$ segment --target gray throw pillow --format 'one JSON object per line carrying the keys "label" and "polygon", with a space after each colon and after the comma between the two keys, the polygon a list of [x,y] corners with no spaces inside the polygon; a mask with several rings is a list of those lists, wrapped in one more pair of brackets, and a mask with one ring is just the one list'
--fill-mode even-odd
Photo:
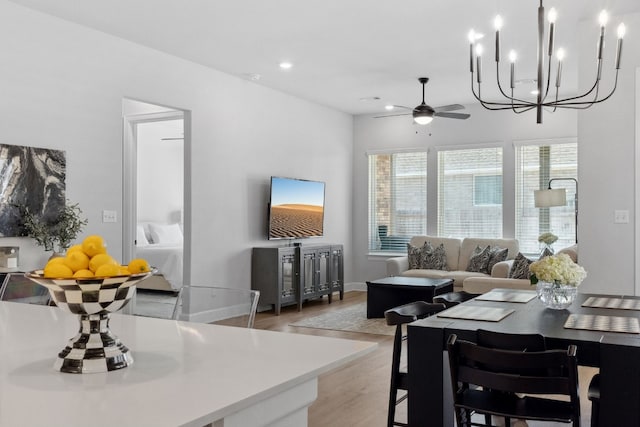
{"label": "gray throw pillow", "polygon": [[470,272],[486,272],[490,257],[491,251],[490,245],[483,248],[477,246],[470,258],[468,266],[466,270]]}
{"label": "gray throw pillow", "polygon": [[422,268],[427,269],[431,269],[442,270],[447,271],[447,261],[445,249],[443,244],[441,244],[435,248],[428,241],[424,248],[422,262],[423,260]]}
{"label": "gray throw pillow", "polygon": [[408,257],[409,269],[418,269],[422,268],[423,258],[423,252],[427,244],[427,242],[422,246],[418,247],[414,246],[407,242],[407,249]]}
{"label": "gray throw pillow", "polygon": [[485,273],[491,274],[493,266],[498,263],[506,260],[508,255],[508,248],[501,248],[496,246],[491,249],[489,261]]}
{"label": "gray throw pillow", "polygon": [[529,266],[533,261],[524,256],[522,253],[518,253],[514,260],[513,264],[509,273],[509,278],[518,279],[530,279],[530,275]]}

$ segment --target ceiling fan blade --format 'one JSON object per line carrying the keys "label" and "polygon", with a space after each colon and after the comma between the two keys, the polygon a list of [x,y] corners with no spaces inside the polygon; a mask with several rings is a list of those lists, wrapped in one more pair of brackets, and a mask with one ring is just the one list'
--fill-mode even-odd
{"label": "ceiling fan blade", "polygon": [[387,117],[402,116],[412,115],[412,113],[403,113],[399,114],[394,114],[378,116],[374,116],[373,118],[383,118]]}
{"label": "ceiling fan blade", "polygon": [[444,112],[458,110],[466,108],[462,105],[460,104],[450,104],[452,105],[448,105],[436,107],[433,109],[437,112]]}
{"label": "ceiling fan blade", "polygon": [[435,112],[434,116],[436,116],[445,118],[462,119],[466,119],[470,117],[470,114],[460,113]]}

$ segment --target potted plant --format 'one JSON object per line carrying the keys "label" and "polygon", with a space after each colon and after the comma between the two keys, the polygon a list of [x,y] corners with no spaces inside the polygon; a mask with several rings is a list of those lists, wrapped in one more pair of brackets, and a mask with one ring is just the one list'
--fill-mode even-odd
{"label": "potted plant", "polygon": [[64,253],[71,245],[78,235],[88,223],[87,219],[81,219],[82,212],[78,204],[69,204],[68,201],[64,208],[58,217],[49,222],[43,222],[40,218],[30,211],[28,207],[23,205],[16,206],[20,212],[23,227],[27,236],[34,238],[38,245],[44,247],[45,251],[54,251],[58,253]]}
{"label": "potted plant", "polygon": [[532,263],[529,267],[531,284],[536,286],[538,296],[545,306],[556,309],[566,309],[573,301],[577,293],[577,288],[585,278],[587,274],[584,268],[575,263],[567,254],[561,253],[561,254],[544,257],[540,260]]}

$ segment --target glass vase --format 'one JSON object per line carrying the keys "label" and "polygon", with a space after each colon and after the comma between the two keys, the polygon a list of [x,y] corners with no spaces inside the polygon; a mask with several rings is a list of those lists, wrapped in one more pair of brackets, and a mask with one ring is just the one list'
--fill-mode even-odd
{"label": "glass vase", "polygon": [[548,308],[560,310],[568,308],[573,302],[577,294],[577,287],[569,285],[539,281],[536,287],[538,299]]}

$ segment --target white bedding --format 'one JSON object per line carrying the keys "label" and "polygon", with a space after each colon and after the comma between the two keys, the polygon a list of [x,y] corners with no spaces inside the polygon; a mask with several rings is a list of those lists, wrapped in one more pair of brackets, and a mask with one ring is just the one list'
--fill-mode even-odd
{"label": "white bedding", "polygon": [[183,272],[183,249],[182,245],[177,245],[149,244],[142,246],[136,246],[136,257],[142,258],[146,259],[151,266],[158,269],[158,273],[163,275],[164,277],[174,290],[178,290],[182,288]]}

